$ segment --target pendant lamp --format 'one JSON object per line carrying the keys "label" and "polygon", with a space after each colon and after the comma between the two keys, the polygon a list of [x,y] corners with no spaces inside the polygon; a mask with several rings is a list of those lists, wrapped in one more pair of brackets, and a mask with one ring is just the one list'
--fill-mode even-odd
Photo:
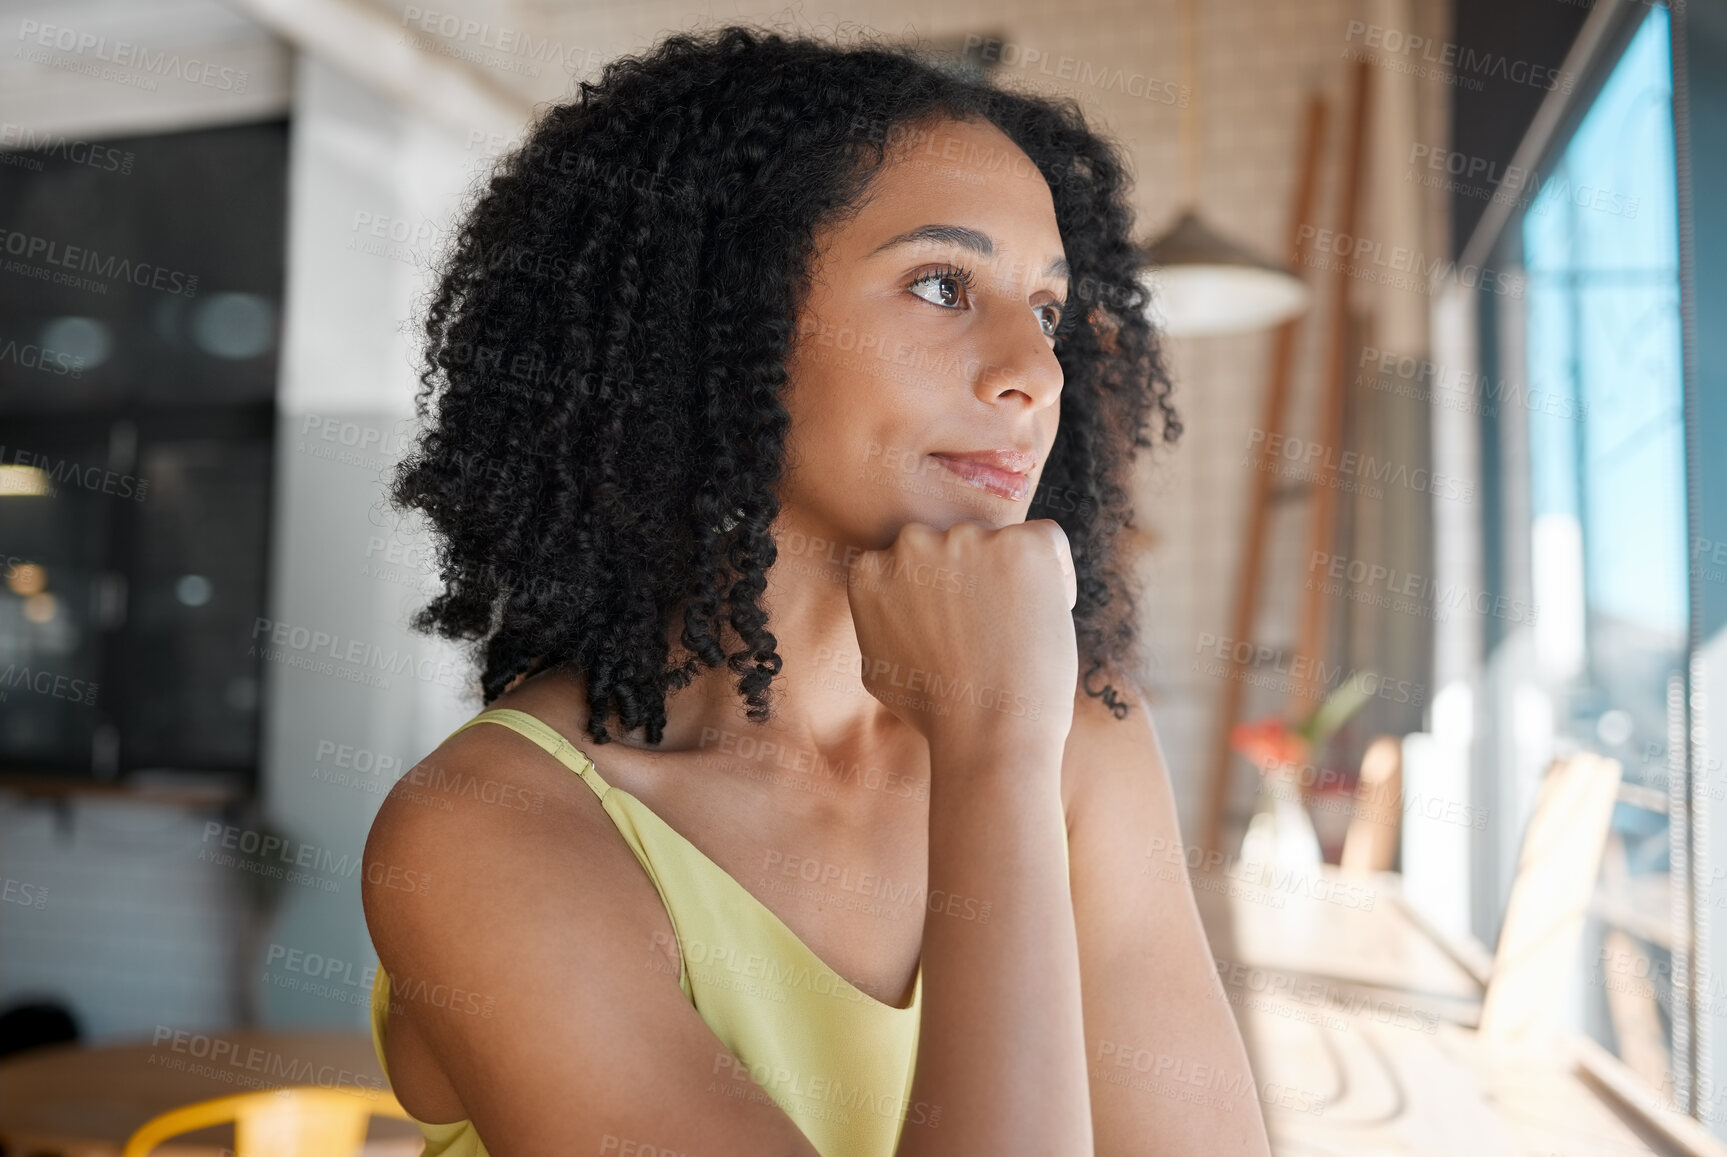
{"label": "pendant lamp", "polygon": [[1201,218],[1197,210],[1199,152],[1196,0],[1181,0],[1184,46],[1184,80],[1189,99],[1181,120],[1183,155],[1184,207],[1169,230],[1141,248],[1147,265],[1142,276],[1154,294],[1149,311],[1154,322],[1167,334],[1180,337],[1235,333],[1271,326],[1304,313],[1312,297],[1307,284],[1284,267],[1221,235]]}

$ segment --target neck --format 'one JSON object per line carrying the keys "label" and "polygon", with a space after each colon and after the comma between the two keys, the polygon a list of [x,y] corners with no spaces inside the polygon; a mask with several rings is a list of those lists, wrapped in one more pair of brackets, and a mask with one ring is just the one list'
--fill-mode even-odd
{"label": "neck", "polygon": [[[725,666],[703,669],[689,686],[669,697],[663,742],[648,749],[639,730],[621,740],[633,747],[664,752],[716,750],[739,762],[757,762],[785,771],[784,779],[796,781],[798,769],[839,764],[884,768],[898,777],[926,772],[927,754],[923,738],[865,690],[858,673],[859,647],[846,589],[847,562],[857,560],[858,550],[839,545],[836,534],[789,530],[784,519],[775,527],[780,553],[768,576],[762,599],[783,665],[769,689],[770,717],[765,723],[750,722],[736,685],[738,676]],[[857,775],[822,779],[841,797],[861,801],[881,794],[880,776]]]}

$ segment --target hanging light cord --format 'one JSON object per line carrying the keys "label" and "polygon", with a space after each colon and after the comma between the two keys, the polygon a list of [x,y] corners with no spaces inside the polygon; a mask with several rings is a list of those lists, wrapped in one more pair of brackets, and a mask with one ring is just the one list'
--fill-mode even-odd
{"label": "hanging light cord", "polygon": [[1183,84],[1187,101],[1182,111],[1180,128],[1183,152],[1183,197],[1185,208],[1197,209],[1199,197],[1199,157],[1198,106],[1199,102],[1198,17],[1197,0],[1180,0],[1180,17],[1183,28]]}

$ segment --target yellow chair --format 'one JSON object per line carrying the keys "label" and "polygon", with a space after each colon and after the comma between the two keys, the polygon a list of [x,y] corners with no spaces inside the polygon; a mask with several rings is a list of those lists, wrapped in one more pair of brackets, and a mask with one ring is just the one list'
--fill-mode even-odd
{"label": "yellow chair", "polygon": [[375,1116],[412,1120],[388,1089],[351,1088],[287,1087],[228,1096],[176,1108],[147,1121],[128,1139],[122,1157],[144,1157],[165,1140],[198,1129],[232,1122],[235,1127],[235,1157],[357,1157],[363,1146],[370,1117]]}

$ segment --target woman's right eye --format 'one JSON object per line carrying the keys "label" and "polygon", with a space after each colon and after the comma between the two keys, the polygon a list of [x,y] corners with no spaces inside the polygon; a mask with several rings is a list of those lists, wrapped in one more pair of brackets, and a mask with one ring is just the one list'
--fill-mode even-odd
{"label": "woman's right eye", "polygon": [[912,281],[909,287],[910,291],[924,300],[945,308],[953,309],[962,308],[968,300],[971,278],[965,271],[950,267],[921,274]]}

